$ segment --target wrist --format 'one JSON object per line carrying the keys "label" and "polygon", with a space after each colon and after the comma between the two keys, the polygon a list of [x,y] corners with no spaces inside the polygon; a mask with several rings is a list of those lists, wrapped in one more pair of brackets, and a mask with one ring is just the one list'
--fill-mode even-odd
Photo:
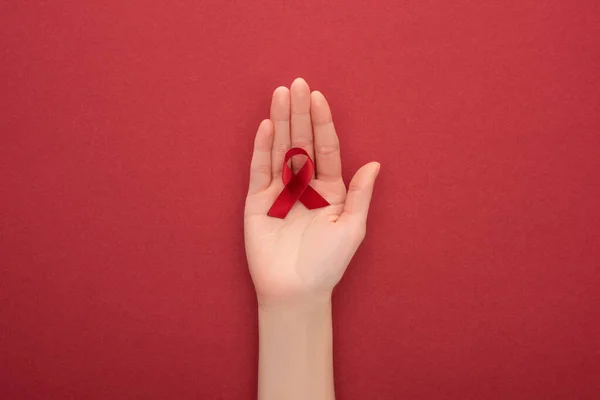
{"label": "wrist", "polygon": [[335,398],[333,381],[331,296],[308,296],[305,297],[274,301],[260,301],[259,306],[259,371],[258,398],[262,400],[297,399],[327,400]]}
{"label": "wrist", "polygon": [[259,313],[269,312],[272,313],[282,312],[293,313],[297,313],[315,311],[321,309],[331,309],[331,293],[326,293],[314,294],[310,294],[291,296],[279,296],[275,297],[269,296],[257,296],[258,307]]}
{"label": "wrist", "polygon": [[302,299],[296,299],[292,302],[269,302],[260,304],[258,310],[259,328],[261,339],[277,337],[283,343],[291,344],[300,341],[305,345],[309,344],[305,341],[310,338],[318,343],[323,337],[327,337],[331,336],[332,316],[331,297],[318,297]]}

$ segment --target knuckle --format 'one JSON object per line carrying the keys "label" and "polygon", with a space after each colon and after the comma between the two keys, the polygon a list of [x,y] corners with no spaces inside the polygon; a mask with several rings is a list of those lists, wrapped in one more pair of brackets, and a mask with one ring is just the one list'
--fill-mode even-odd
{"label": "knuckle", "polygon": [[350,182],[350,183],[348,187],[348,192],[358,192],[362,190],[362,186],[359,184],[355,182]]}
{"label": "knuckle", "polygon": [[294,145],[298,146],[303,147],[311,146],[313,144],[313,140],[312,137],[306,136],[299,136],[294,138],[293,137],[293,141]]}
{"label": "knuckle", "polygon": [[252,165],[251,168],[252,171],[257,173],[264,174],[270,174],[271,170],[270,166],[265,164],[259,164],[255,165]]}
{"label": "knuckle", "polygon": [[255,142],[255,146],[254,148],[255,152],[266,153],[266,152],[270,152],[270,146],[267,145],[263,143],[256,141]]}
{"label": "knuckle", "polygon": [[321,145],[315,146],[315,150],[317,154],[326,156],[337,153],[338,152],[340,148],[338,143],[334,144],[324,145]]}
{"label": "knuckle", "polygon": [[290,148],[290,146],[288,144],[284,143],[277,143],[279,144],[274,144],[273,148],[275,152],[282,153],[283,153],[287,152]]}

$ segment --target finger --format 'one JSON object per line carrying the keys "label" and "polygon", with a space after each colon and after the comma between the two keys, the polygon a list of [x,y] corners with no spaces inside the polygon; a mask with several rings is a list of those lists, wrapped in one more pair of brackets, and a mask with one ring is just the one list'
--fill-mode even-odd
{"label": "finger", "polygon": [[319,180],[328,181],[337,181],[342,179],[342,171],[339,140],[335,130],[329,105],[323,94],[318,91],[314,91],[311,95],[311,110],[312,123],[314,134],[314,146],[317,170],[316,175]]}
{"label": "finger", "polygon": [[338,221],[343,222],[352,222],[366,224],[367,216],[370,204],[375,181],[380,169],[380,164],[376,162],[372,162],[365,165],[358,170],[352,179],[349,185],[346,200],[344,205],[344,209]]}
{"label": "finger", "polygon": [[271,153],[273,141],[273,135],[274,131],[273,124],[269,119],[265,119],[260,123],[254,142],[254,149],[250,168],[249,195],[258,193],[268,188],[271,182],[272,177],[271,158]]}
{"label": "finger", "polygon": [[[310,110],[310,89],[305,80],[301,78],[297,78],[291,85],[291,141],[292,147],[299,147],[305,150],[314,161],[313,141],[313,137]],[[301,159],[292,159],[292,168],[294,172],[298,171],[305,161]]]}
{"label": "finger", "polygon": [[273,178],[281,175],[284,157],[286,153],[291,147],[290,132],[290,92],[288,88],[281,86],[274,91],[271,105],[270,118],[274,126],[274,135],[271,158],[272,164]]}

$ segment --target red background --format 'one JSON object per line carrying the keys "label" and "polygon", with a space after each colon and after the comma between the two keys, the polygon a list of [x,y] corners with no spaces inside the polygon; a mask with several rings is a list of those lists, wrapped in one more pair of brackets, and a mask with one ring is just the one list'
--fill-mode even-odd
{"label": "red background", "polygon": [[256,390],[257,332],[255,300],[243,249],[242,213],[253,137],[259,121],[267,115],[272,90],[301,76],[329,98],[342,143],[345,179],[366,161],[382,162],[366,238],[334,296],[336,389],[339,399],[591,399],[600,397],[600,4],[596,1],[279,1],[111,1],[102,2],[68,1],[4,1],[0,6],[0,241],[0,395],[1,399],[254,399]]}

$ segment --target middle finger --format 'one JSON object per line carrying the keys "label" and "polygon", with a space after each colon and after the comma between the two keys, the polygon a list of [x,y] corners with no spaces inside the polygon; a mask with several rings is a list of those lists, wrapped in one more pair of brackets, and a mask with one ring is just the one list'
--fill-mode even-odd
{"label": "middle finger", "polygon": [[[310,93],[310,89],[305,80],[301,78],[296,78],[292,84],[290,89],[291,95],[291,141],[292,147],[299,147],[305,150],[314,161],[313,136],[310,109],[311,102]],[[303,166],[305,160],[292,159],[292,168],[295,173]]]}

